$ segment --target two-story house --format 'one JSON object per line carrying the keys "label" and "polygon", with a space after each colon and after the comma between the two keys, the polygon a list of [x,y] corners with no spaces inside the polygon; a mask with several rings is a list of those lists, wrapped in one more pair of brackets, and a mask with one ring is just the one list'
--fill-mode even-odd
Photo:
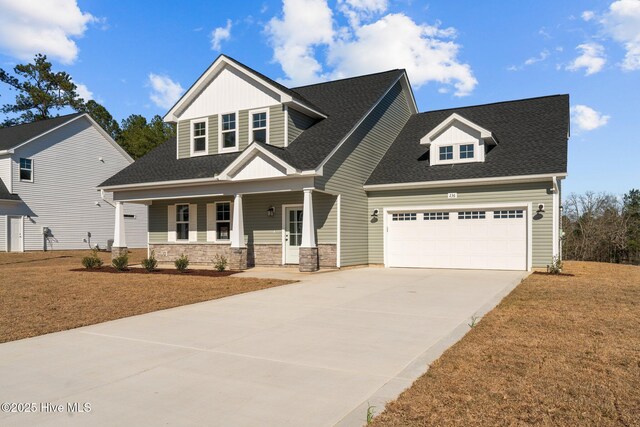
{"label": "two-story house", "polygon": [[[87,114],[77,113],[31,123],[0,129],[0,251],[56,250],[79,249],[98,246],[104,250],[113,236],[115,207],[111,194],[96,190],[97,185],[133,162],[130,156]],[[146,247],[147,207],[140,204],[128,204],[123,210],[122,214],[128,228],[128,243],[130,247]]]}
{"label": "two-story house", "polygon": [[[216,254],[227,256],[233,269],[256,265],[298,265],[302,271],[367,264],[382,264],[389,267],[473,268],[525,270],[549,264],[560,252],[560,182],[566,175],[569,118],[568,95],[562,95],[447,110],[419,113],[405,70],[395,70],[290,89],[222,54],[167,113],[164,121],[177,123],[177,136],[102,183],[100,188],[113,192],[116,203],[143,203],[149,205],[149,247],[161,261],[170,261],[185,253],[193,262],[211,263]],[[121,214],[116,218],[115,247],[122,247],[128,228]]]}

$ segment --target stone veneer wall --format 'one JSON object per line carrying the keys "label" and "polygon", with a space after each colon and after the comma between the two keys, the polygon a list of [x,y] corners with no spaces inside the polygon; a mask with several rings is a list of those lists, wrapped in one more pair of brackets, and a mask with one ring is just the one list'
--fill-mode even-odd
{"label": "stone veneer wall", "polygon": [[[160,262],[173,262],[183,254],[187,256],[191,263],[200,264],[213,264],[214,257],[217,255],[225,256],[228,260],[232,257],[231,249],[228,244],[210,244],[199,243],[195,244],[149,244],[150,250],[155,252],[156,259]],[[282,245],[278,244],[249,244],[247,247],[247,263],[249,267],[257,265],[272,266],[282,266]],[[320,267],[336,267],[337,253],[337,249],[335,244],[318,244],[318,255]]]}

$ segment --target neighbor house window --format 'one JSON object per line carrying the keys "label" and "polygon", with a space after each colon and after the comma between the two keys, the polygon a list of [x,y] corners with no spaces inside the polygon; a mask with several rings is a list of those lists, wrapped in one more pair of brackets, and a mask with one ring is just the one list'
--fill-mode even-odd
{"label": "neighbor house window", "polygon": [[177,240],[189,240],[189,204],[183,204],[181,205],[176,205],[176,236]]}
{"label": "neighbor house window", "polygon": [[252,134],[252,141],[267,143],[267,111],[257,112],[251,114],[251,118],[252,122],[251,124]]}
{"label": "neighbor house window", "polygon": [[192,122],[192,148],[194,153],[199,153],[206,152],[207,126],[206,120],[202,121]]}
{"label": "neighbor house window", "polygon": [[216,205],[216,240],[230,240],[231,211],[231,206],[230,202],[217,202]]}
{"label": "neighbor house window", "polygon": [[23,181],[33,181],[33,164],[32,159],[21,158],[20,161],[20,180]]}
{"label": "neighbor house window", "polygon": [[453,158],[453,146],[442,146],[440,147],[439,148],[439,159],[442,160],[452,160]]}
{"label": "neighbor house window", "polygon": [[236,113],[231,113],[229,114],[223,114],[221,117],[221,122],[222,148],[225,149],[236,148]]}
{"label": "neighbor house window", "polygon": [[460,159],[470,159],[474,158],[474,144],[465,144],[460,146]]}

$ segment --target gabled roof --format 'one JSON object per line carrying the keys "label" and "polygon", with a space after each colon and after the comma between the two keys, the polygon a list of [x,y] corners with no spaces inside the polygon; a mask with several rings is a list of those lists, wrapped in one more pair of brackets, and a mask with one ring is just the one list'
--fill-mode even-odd
{"label": "gabled roof", "polygon": [[281,95],[281,103],[297,105],[304,112],[311,115],[321,117],[327,116],[322,110],[301,95],[279,83],[247,66],[225,55],[221,54],[216,59],[173,106],[164,117],[164,120],[169,122],[176,121],[187,106],[197,97],[225,66],[231,66],[244,74],[277,93]]}
{"label": "gabled roof", "polygon": [[17,194],[13,194],[8,191],[8,189],[2,179],[0,177],[0,201],[6,200],[15,201],[20,201],[21,199]]}
{"label": "gabled roof", "polygon": [[453,113],[437,126],[430,131],[423,137],[419,140],[421,144],[429,144],[435,140],[438,136],[456,122],[459,122],[478,132],[480,134],[480,138],[493,140],[492,132],[484,128],[456,113]]}
{"label": "gabled roof", "polygon": [[32,123],[24,124],[8,127],[0,128],[0,151],[9,150],[44,133],[52,130],[80,116],[85,113],[75,113],[38,121]]}
{"label": "gabled roof", "polygon": [[[411,117],[365,184],[374,185],[517,176],[567,173],[567,142],[569,130],[569,95],[554,95],[550,96],[420,113]],[[429,165],[429,146],[419,144],[421,138],[439,125],[454,113],[492,132],[499,144],[490,148],[483,162],[440,165]]]}
{"label": "gabled roof", "polygon": [[[384,72],[290,89],[321,108],[328,115],[301,133],[286,149],[264,144],[260,146],[293,167],[302,171],[314,169],[320,165],[395,83],[405,74],[403,69]],[[177,159],[175,139],[163,144],[101,184],[101,187],[192,179],[211,178],[219,174],[239,156],[240,152]]]}

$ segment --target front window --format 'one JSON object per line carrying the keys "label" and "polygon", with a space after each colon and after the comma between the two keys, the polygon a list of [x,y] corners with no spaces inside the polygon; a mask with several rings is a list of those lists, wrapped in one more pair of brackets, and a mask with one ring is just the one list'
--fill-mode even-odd
{"label": "front window", "polygon": [[234,113],[222,115],[222,146],[224,149],[235,148],[236,146],[236,114]]}
{"label": "front window", "polygon": [[439,159],[442,160],[452,160],[453,158],[453,146],[442,146],[440,147],[439,148]]}
{"label": "front window", "polygon": [[177,240],[189,240],[189,204],[184,204],[182,205],[176,205],[176,236]]}
{"label": "front window", "polygon": [[194,152],[202,152],[206,151],[206,140],[207,126],[206,121],[202,121],[198,122],[194,122],[192,125],[192,133],[193,139],[192,143]]}
{"label": "front window", "polygon": [[466,144],[460,146],[460,159],[472,159],[474,156],[474,144]]}
{"label": "front window", "polygon": [[216,240],[230,240],[231,206],[230,202],[221,202],[216,204]]}
{"label": "front window", "polygon": [[267,143],[267,113],[265,112],[252,113],[252,133],[253,141],[259,141],[257,142]]}
{"label": "front window", "polygon": [[33,181],[33,166],[32,159],[21,158],[20,161],[20,180],[23,181]]}

